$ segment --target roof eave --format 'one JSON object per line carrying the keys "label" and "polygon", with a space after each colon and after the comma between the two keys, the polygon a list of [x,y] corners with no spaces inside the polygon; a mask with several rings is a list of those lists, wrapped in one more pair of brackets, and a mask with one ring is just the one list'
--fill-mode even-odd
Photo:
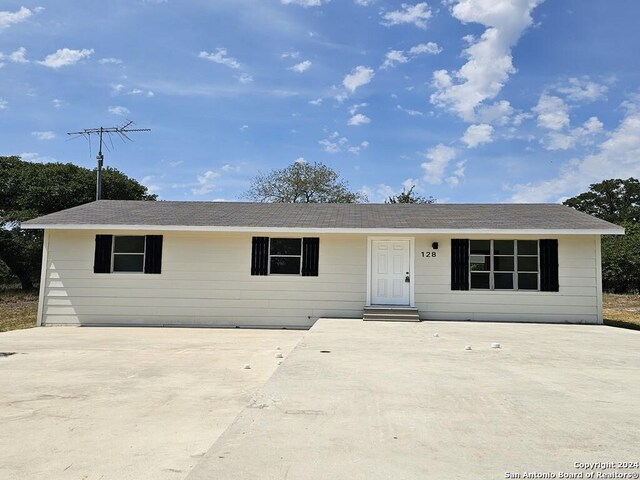
{"label": "roof eave", "polygon": [[96,224],[28,224],[22,224],[22,229],[71,230],[128,231],[176,231],[209,232],[268,233],[329,233],[352,234],[468,234],[559,235],[623,235],[626,231],[621,227],[615,228],[563,229],[555,228],[509,229],[487,228],[445,229],[405,228],[371,228],[291,227],[281,227],[197,226],[165,225],[118,225]]}

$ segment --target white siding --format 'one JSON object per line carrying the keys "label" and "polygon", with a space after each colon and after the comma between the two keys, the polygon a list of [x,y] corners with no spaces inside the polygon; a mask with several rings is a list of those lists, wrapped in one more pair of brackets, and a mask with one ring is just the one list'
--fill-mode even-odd
{"label": "white siding", "polygon": [[[415,294],[416,306],[419,310],[421,319],[432,320],[524,321],[564,323],[601,323],[597,299],[598,285],[596,263],[596,251],[598,236],[533,237],[529,236],[464,236],[473,239],[523,239],[558,238],[559,274],[559,292],[491,291],[452,291],[450,287],[450,269],[451,237],[416,237]],[[436,258],[422,258],[420,251],[431,251],[432,242],[439,242]]]}
{"label": "white siding", "polygon": [[[95,231],[48,231],[47,269],[44,273],[42,316],[43,324],[112,324],[216,326],[265,326],[308,327],[319,317],[361,317],[367,294],[367,235],[320,234],[319,277],[281,276],[250,276],[251,233],[164,232],[162,274],[93,274]],[[448,320],[527,321],[598,323],[599,319],[596,255],[597,236],[559,236],[560,292],[526,292],[450,291],[450,236],[416,236],[415,241],[415,260],[413,280],[415,284],[415,303],[422,319]],[[440,243],[436,258],[422,258],[420,251],[431,251],[432,242]],[[128,234],[145,234],[139,231]]]}
{"label": "white siding", "polygon": [[[93,274],[95,231],[49,231],[48,267],[44,292],[43,315],[44,324],[114,324],[230,326],[270,326],[307,327],[320,317],[361,317],[366,295],[366,236],[332,235],[320,237],[319,277],[283,276],[250,276],[252,234],[168,232],[164,234],[162,273],[158,275],[133,274],[129,273]],[[139,235],[146,232],[128,232]]]}

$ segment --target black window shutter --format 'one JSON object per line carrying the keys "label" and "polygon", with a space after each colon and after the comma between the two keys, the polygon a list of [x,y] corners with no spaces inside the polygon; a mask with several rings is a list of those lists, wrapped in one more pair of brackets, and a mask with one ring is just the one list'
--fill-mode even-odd
{"label": "black window shutter", "polygon": [[95,240],[94,273],[111,273],[111,260],[113,236],[111,235],[96,235]]}
{"label": "black window shutter", "polygon": [[161,272],[162,257],[163,237],[162,235],[147,235],[145,238],[145,257],[144,274],[160,274]]}
{"label": "black window shutter", "polygon": [[252,242],[251,275],[256,275],[263,276],[268,274],[268,261],[269,237],[253,237]]}
{"label": "black window shutter", "polygon": [[303,238],[302,270],[302,276],[318,276],[319,254],[319,238]]}
{"label": "black window shutter", "polygon": [[540,287],[541,291],[559,292],[558,263],[558,239],[546,239],[539,241],[540,245],[540,273],[541,277],[540,282]]}
{"label": "black window shutter", "polygon": [[469,239],[451,239],[451,290],[469,290]]}

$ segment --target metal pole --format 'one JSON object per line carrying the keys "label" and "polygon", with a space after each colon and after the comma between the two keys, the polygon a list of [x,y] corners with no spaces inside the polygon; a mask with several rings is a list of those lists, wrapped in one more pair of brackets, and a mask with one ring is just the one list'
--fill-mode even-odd
{"label": "metal pole", "polygon": [[96,190],[96,200],[100,200],[102,197],[102,178],[103,156],[102,151],[103,133],[103,129],[101,126],[99,136],[99,151],[97,157],[97,167]]}

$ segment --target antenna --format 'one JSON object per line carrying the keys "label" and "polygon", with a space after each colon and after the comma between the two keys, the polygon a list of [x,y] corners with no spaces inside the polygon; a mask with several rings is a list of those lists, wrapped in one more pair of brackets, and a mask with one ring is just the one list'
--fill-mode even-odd
{"label": "antenna", "polygon": [[[99,138],[99,151],[97,155],[96,196],[96,200],[100,200],[102,196],[102,170],[104,157],[102,152],[103,142],[103,135],[106,134],[113,145],[111,138],[112,134],[117,134],[124,143],[127,140],[131,141],[127,134],[133,132],[144,132],[151,131],[151,129],[145,128],[130,128],[135,125],[133,121],[128,121],[124,125],[117,127],[102,127],[86,129],[76,132],[67,132],[67,135],[80,136],[87,138],[90,142],[91,135],[97,135]],[[109,150],[106,144],[105,147]]]}

